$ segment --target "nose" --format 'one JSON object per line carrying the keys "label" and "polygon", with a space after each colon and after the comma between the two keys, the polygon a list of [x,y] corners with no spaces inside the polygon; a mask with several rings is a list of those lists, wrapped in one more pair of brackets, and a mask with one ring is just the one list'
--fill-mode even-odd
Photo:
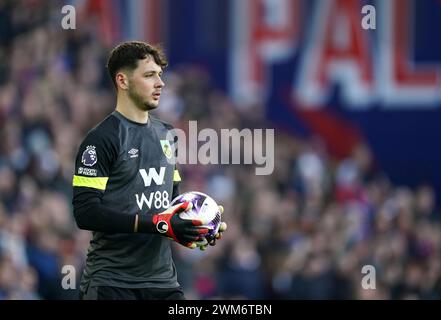
{"label": "nose", "polygon": [[166,84],[162,81],[161,77],[158,77],[156,83],[155,87],[160,88],[164,87],[165,85]]}

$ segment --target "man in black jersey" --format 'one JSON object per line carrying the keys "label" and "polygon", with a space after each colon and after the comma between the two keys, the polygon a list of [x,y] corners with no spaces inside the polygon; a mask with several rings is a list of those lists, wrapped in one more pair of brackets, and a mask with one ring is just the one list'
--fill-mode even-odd
{"label": "man in black jersey", "polygon": [[[170,154],[164,151],[164,146],[170,147],[175,141],[169,141],[167,137],[172,126],[149,115],[149,111],[157,107],[164,83],[161,78],[163,70],[168,64],[161,49],[146,43],[133,41],[122,43],[112,50],[107,67],[117,91],[117,102],[115,110],[87,134],[80,147],[76,159],[73,181],[73,199],[74,217],[79,228],[94,231],[88,251],[85,269],[81,278],[80,295],[81,299],[185,299],[182,289],[177,281],[176,269],[171,254],[170,238],[186,247],[195,248],[196,242],[204,238],[208,231],[199,220],[182,220],[177,213],[190,209],[191,204],[187,202],[170,207],[171,200],[179,194],[178,187],[181,178],[176,166],[169,160]],[[220,230],[226,230],[226,224],[222,223]],[[216,239],[209,239],[212,246]]]}

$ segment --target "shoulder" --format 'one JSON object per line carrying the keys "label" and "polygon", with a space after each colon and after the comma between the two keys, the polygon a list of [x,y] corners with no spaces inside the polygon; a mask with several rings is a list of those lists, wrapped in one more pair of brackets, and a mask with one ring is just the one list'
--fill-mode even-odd
{"label": "shoulder", "polygon": [[117,136],[119,131],[120,123],[121,121],[116,117],[112,114],[110,114],[87,133],[89,134],[95,135],[99,135],[105,137]]}
{"label": "shoulder", "polygon": [[120,120],[116,117],[114,115],[110,114],[103,120],[90,130],[86,135],[85,140],[96,140],[97,142],[102,141],[110,142],[119,140],[118,139],[120,128]]}
{"label": "shoulder", "polygon": [[163,128],[167,130],[173,130],[174,128],[174,126],[169,123],[162,120],[154,116],[151,116],[150,114],[150,118],[152,122],[152,123],[154,126],[158,126],[159,128]]}
{"label": "shoulder", "polygon": [[80,146],[80,150],[84,150],[86,148],[96,148],[106,152],[107,153],[115,155],[118,153],[120,143],[119,138],[120,134],[119,133],[121,129],[120,120],[116,117],[114,115],[110,114],[87,133],[82,142]]}

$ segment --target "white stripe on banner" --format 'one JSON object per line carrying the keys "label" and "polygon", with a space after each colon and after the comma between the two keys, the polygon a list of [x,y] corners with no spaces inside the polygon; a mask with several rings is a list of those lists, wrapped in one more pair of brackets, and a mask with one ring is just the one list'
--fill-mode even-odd
{"label": "white stripe on banner", "polygon": [[143,25],[146,18],[144,15],[144,0],[128,0],[129,26],[129,36],[130,40],[136,40],[145,41],[144,35],[143,33],[144,27]]}
{"label": "white stripe on banner", "polygon": [[240,0],[242,1],[230,0],[230,15],[232,18],[232,24],[230,30],[231,48],[230,53],[229,92],[231,97],[240,104],[254,102],[252,101],[258,97],[256,90],[249,75],[251,68],[251,60],[247,53],[250,45],[250,36],[249,9],[249,0]]}

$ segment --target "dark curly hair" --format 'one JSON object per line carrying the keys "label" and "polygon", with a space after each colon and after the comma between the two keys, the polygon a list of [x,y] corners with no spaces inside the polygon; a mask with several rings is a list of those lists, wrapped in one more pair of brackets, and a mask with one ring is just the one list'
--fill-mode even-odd
{"label": "dark curly hair", "polygon": [[115,47],[110,53],[107,63],[107,68],[115,88],[117,88],[115,77],[118,71],[125,68],[132,70],[136,69],[139,60],[145,59],[149,55],[153,57],[154,61],[163,68],[167,67],[168,62],[161,46],[159,45],[152,45],[145,42],[137,41],[127,41],[129,42],[124,42]]}

